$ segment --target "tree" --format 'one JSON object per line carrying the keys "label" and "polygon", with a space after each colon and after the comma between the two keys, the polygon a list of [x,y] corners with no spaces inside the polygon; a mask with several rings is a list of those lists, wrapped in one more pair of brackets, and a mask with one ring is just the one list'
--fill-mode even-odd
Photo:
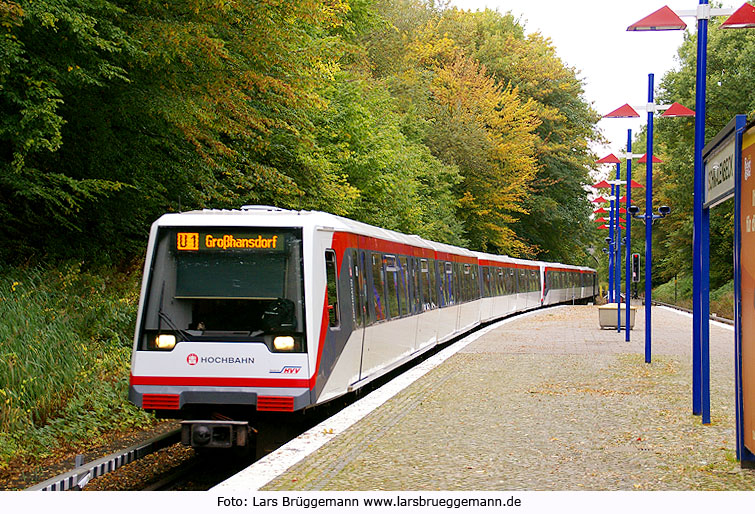
{"label": "tree", "polygon": [[[655,180],[657,202],[672,206],[672,215],[654,229],[657,244],[663,249],[659,254],[664,279],[668,280],[680,271],[691,274],[692,265],[694,136],[694,120],[661,120],[657,122],[656,137],[657,152],[666,163],[659,167],[659,179]],[[706,141],[710,140],[737,114],[751,115],[755,110],[755,96],[751,92],[754,70],[755,33],[745,30],[714,30],[722,20],[713,20],[709,31],[706,112]],[[732,278],[733,204],[729,201],[715,208],[711,217],[711,287],[715,289]],[[676,101],[688,106],[695,106],[696,35],[688,33],[678,52],[680,68],[666,74],[662,81],[659,102],[669,103]]]}

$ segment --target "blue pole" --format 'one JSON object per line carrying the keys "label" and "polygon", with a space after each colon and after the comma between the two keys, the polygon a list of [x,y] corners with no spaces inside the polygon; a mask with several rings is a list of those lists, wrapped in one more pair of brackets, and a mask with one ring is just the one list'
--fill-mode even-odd
{"label": "blue pole", "polygon": [[[615,248],[616,252],[615,269],[616,277],[614,283],[616,290],[615,295],[617,306],[617,333],[621,331],[620,323],[621,317],[621,243],[621,231],[619,219],[620,217],[620,203],[618,199],[620,195],[620,185],[616,184],[616,237]],[[620,164],[617,164],[617,180],[620,180]]]}
{"label": "blue pole", "polygon": [[[610,242],[609,245],[609,303],[614,303],[614,286],[613,282],[614,276],[614,243],[613,245],[614,237],[614,223],[615,219],[614,206],[614,200],[610,200],[609,233]],[[611,185],[611,195],[615,197],[615,185]]]}
{"label": "blue pole", "polygon": [[[693,247],[693,407],[693,414],[698,415],[704,412],[704,373],[703,350],[704,342],[703,325],[707,325],[709,305],[703,299],[704,292],[709,288],[703,285],[707,281],[703,274],[703,241],[704,237],[703,206],[703,191],[704,185],[702,155],[705,142],[705,122],[706,110],[705,105],[707,65],[707,39],[708,19],[698,19],[697,46],[696,109],[694,157],[694,224]],[[699,0],[700,5],[707,5],[709,0]],[[704,415],[703,423],[706,423]]]}
{"label": "blue pole", "polygon": [[[651,323],[652,270],[651,266],[652,260],[652,227],[654,210],[653,206],[652,187],[653,134],[654,122],[654,111],[648,110],[647,135],[647,143],[646,186],[645,237],[646,235],[645,250],[645,363],[651,363],[651,340],[652,336]],[[654,74],[648,74],[648,105],[654,105]]]}
{"label": "blue pole", "polygon": [[626,263],[625,280],[625,299],[626,305],[625,341],[630,342],[630,305],[631,257],[631,217],[629,214],[629,208],[631,205],[631,179],[632,147],[632,131],[628,128],[627,151],[627,167],[626,178],[627,182],[626,191],[626,199],[627,197],[626,208],[627,212],[626,217],[626,244],[625,246],[627,254],[625,262]]}

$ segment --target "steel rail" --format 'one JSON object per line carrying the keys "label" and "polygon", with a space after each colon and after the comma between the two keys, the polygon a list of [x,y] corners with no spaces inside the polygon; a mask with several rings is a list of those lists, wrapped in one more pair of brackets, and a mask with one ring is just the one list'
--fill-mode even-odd
{"label": "steel rail", "polygon": [[[682,307],[675,305],[657,301],[655,300],[651,300],[651,304],[667,307],[683,311],[689,313],[693,313],[693,310]],[[712,320],[716,321],[730,325],[734,326],[734,321],[730,319],[721,317],[712,314],[708,316]]]}
{"label": "steel rail", "polygon": [[26,489],[30,491],[53,491],[80,490],[92,479],[109,473],[125,465],[135,461],[159,450],[179,442],[181,438],[181,429],[175,429],[138,444],[83,465]]}

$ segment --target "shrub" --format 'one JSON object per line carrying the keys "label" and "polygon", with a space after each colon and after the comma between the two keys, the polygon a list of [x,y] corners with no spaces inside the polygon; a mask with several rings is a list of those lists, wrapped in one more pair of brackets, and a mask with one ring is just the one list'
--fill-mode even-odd
{"label": "shrub", "polygon": [[84,441],[106,430],[149,423],[150,418],[128,403],[127,396],[131,342],[138,301],[139,273],[106,271],[98,272],[82,271],[80,262],[72,262],[53,268],[22,268],[0,267],[0,375],[0,468],[14,457],[45,454],[62,437],[68,442]]}

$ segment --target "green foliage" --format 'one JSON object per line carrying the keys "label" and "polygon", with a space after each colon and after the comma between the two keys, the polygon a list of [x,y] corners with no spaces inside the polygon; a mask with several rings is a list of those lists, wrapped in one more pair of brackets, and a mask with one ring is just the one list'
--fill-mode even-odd
{"label": "green foliage", "polygon": [[0,469],[10,459],[26,455],[45,455],[52,450],[56,439],[63,438],[67,441],[83,441],[103,431],[148,423],[150,418],[126,402],[127,395],[131,342],[138,297],[138,273],[112,275],[107,278],[81,269],[80,262],[71,262],[58,269],[28,269],[4,267],[0,270],[0,316],[3,320],[0,329]]}
{"label": "green foliage", "polygon": [[592,114],[573,71],[563,66],[547,39],[528,35],[510,15],[465,12],[418,0],[322,0],[249,2],[122,0],[59,2],[52,0],[3,0],[0,15],[5,32],[0,40],[0,208],[5,222],[0,229],[0,258],[22,260],[43,249],[45,258],[82,257],[115,263],[141,253],[149,223],[165,211],[206,207],[231,208],[252,202],[291,208],[320,209],[452,243],[522,255],[571,256],[582,244],[585,210],[586,141],[593,137]]}
{"label": "green foliage", "polygon": [[464,235],[476,249],[530,256],[543,254],[571,262],[585,257],[584,249],[590,241],[587,217],[591,210],[582,185],[589,182],[587,172],[593,160],[587,148],[588,141],[597,137],[593,124],[598,118],[581,96],[583,91],[574,71],[563,66],[549,42],[540,36],[525,36],[523,27],[511,16],[491,11],[477,12],[437,9],[431,4],[408,0],[400,2],[380,2],[380,9],[392,29],[368,36],[366,40],[376,73],[388,86],[423,141],[440,160],[458,168],[462,180],[455,189],[458,200],[457,217],[463,222]]}
{"label": "green foliage", "polygon": [[[653,299],[664,303],[673,304],[689,309],[693,308],[692,307],[693,280],[691,275],[681,275],[676,278],[676,285],[674,277],[670,281],[659,286],[653,290]],[[711,289],[710,296],[710,312],[722,317],[729,319],[734,319],[734,281],[730,280],[719,287]]]}
{"label": "green foliage", "polygon": [[[691,274],[692,264],[693,205],[694,129],[694,118],[678,119],[659,119],[656,126],[656,153],[666,163],[655,168],[655,198],[658,205],[665,204],[672,207],[672,215],[654,227],[654,243],[659,250],[657,254],[660,260],[661,280],[667,280],[677,272]],[[749,30],[716,30],[721,20],[712,20],[708,36],[708,62],[706,106],[706,141],[710,140],[737,114],[751,115],[755,110],[755,97],[752,93],[753,73],[753,57],[755,50],[755,33]],[[716,289],[732,279],[733,202],[729,201],[711,210],[711,288]],[[659,101],[663,103],[679,102],[688,107],[695,109],[695,89],[697,42],[696,34],[688,34],[679,50],[680,69],[668,73],[662,80]]]}

